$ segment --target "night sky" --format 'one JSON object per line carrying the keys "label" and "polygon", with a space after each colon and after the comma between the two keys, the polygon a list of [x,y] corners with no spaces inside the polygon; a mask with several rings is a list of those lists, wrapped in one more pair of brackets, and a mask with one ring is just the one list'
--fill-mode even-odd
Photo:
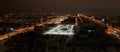
{"label": "night sky", "polygon": [[32,10],[36,8],[40,8],[38,10],[46,11],[47,13],[47,11],[54,12],[54,11],[61,12],[68,11],[75,12],[79,12],[84,11],[82,12],[92,13],[90,12],[95,13],[100,13],[101,15],[101,13],[105,14],[109,13],[110,14],[120,14],[120,6],[119,8],[120,4],[120,0],[0,0],[0,9],[19,9],[20,10],[21,9]]}

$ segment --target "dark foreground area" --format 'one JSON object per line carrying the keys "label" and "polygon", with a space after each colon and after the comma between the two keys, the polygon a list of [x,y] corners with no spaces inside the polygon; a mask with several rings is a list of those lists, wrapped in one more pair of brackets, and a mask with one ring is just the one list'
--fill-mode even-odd
{"label": "dark foreground area", "polygon": [[90,36],[87,38],[80,38],[80,36],[79,36],[80,34],[78,34],[72,37],[64,36],[65,35],[59,36],[51,36],[47,35],[45,36],[39,33],[35,32],[28,32],[26,33],[20,34],[13,37],[8,40],[4,43],[4,47],[5,46],[10,48],[8,48],[3,52],[120,52],[120,45],[119,41],[115,39],[105,35],[101,34],[100,35],[102,36],[97,35],[99,36]]}

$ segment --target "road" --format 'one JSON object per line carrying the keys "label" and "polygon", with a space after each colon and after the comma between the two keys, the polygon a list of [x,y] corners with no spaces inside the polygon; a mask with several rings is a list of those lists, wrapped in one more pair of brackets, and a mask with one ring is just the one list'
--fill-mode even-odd
{"label": "road", "polygon": [[87,19],[96,23],[102,26],[107,26],[106,34],[107,32],[107,34],[116,38],[120,40],[120,28],[116,28],[111,26],[111,25],[103,23],[102,21],[98,20],[94,19],[96,18],[89,17],[83,14],[79,14],[81,17]]}
{"label": "road", "polygon": [[[30,26],[30,27],[21,28],[13,31],[14,32],[7,33],[3,35],[0,36],[0,41],[7,39],[18,34],[30,31],[33,31],[34,30],[34,26]],[[70,14],[63,16],[52,19],[45,22],[35,24],[38,26],[44,26],[45,24],[49,24],[56,23],[56,21],[59,22],[63,21],[68,18],[69,15],[70,17]]]}
{"label": "road", "polygon": [[[84,18],[99,24],[100,25],[105,25],[109,28],[106,30],[106,34],[107,32],[108,34],[113,36],[118,39],[120,39],[120,34],[116,34],[119,33],[120,33],[120,29],[116,28],[113,27],[100,21],[95,19],[82,14],[79,14],[80,16]],[[7,39],[18,34],[30,31],[33,31],[34,30],[34,26],[30,26],[30,27],[21,28],[9,33],[7,33],[3,35],[0,36],[0,41],[5,40],[3,39]],[[67,16],[71,16],[71,14],[67,14],[69,15],[66,15],[52,19],[45,22],[35,24],[38,26],[44,26],[46,24],[52,24],[53,23],[58,24],[65,20],[66,19],[70,18]],[[76,17],[76,19],[76,25],[78,22]],[[79,19],[82,21],[80,18]]]}

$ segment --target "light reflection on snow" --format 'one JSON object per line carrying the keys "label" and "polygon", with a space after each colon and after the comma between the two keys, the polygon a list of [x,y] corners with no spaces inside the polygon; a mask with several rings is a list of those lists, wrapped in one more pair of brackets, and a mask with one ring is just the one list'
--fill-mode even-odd
{"label": "light reflection on snow", "polygon": [[48,31],[43,34],[47,35],[45,34],[54,35],[74,35],[74,30],[73,29],[74,25],[64,25],[66,26],[62,25],[59,25],[55,27]]}

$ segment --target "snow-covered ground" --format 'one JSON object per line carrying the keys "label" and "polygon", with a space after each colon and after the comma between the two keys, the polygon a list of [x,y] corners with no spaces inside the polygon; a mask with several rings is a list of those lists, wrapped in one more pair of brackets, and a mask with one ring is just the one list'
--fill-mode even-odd
{"label": "snow-covered ground", "polygon": [[74,28],[73,30],[74,25],[59,25],[55,27],[44,33],[46,36],[46,34],[53,35],[74,35]]}

